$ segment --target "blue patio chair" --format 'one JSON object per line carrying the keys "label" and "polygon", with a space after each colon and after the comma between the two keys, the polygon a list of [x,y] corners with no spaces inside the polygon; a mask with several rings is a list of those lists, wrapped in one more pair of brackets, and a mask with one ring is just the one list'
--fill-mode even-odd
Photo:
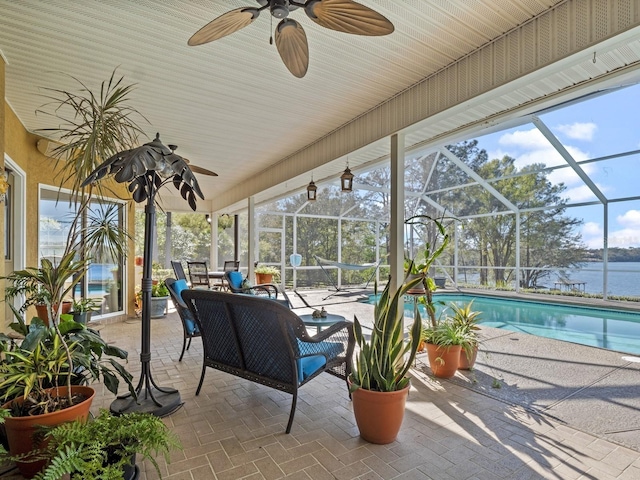
{"label": "blue patio chair", "polygon": [[187,280],[187,278],[181,261],[171,261],[171,264],[175,274],[177,280]]}
{"label": "blue patio chair", "polygon": [[167,278],[164,283],[168,288],[172,300],[181,320],[183,327],[183,343],[182,350],[179,361],[181,361],[186,350],[189,350],[191,344],[192,338],[202,336],[190,310],[182,298],[182,291],[186,290],[189,288],[185,279],[178,280],[171,278]]}

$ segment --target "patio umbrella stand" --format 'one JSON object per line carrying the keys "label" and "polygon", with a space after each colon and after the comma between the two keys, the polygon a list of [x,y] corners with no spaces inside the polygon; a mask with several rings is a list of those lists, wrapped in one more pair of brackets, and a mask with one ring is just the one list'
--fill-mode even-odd
{"label": "patio umbrella stand", "polygon": [[[151,306],[153,242],[156,229],[156,216],[155,195],[163,185],[172,182],[178,188],[193,210],[196,209],[195,194],[204,199],[196,179],[184,159],[162,144],[157,133],[155,140],[142,146],[116,154],[97,167],[85,180],[82,185],[84,187],[94,183],[107,175],[114,174],[114,179],[119,183],[128,183],[134,199],[138,204],[146,200],[143,264],[142,293],[142,335],[140,359],[142,366],[140,379],[135,389],[137,399],[129,393],[117,397],[110,406],[111,413],[118,414],[136,412],[150,413],[160,417],[168,415],[180,408],[183,404],[178,390],[157,385],[153,378],[151,369]],[[207,174],[216,175],[212,172]]]}

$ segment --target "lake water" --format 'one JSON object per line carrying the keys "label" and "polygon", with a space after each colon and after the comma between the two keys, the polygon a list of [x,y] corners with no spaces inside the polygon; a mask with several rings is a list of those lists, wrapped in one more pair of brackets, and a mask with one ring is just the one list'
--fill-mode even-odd
{"label": "lake water", "polygon": [[[640,297],[640,262],[610,262],[608,265],[608,281],[607,292],[612,295],[629,296],[633,296]],[[586,282],[585,291],[589,293],[603,293],[603,262],[591,262],[584,264],[583,268],[567,271],[569,278],[575,281]],[[553,287],[552,282],[556,280],[555,275],[552,275],[550,280],[543,283]]]}
{"label": "lake water", "polygon": [[[640,262],[612,262],[608,264],[608,280],[607,291],[609,295],[628,296],[640,297]],[[603,290],[603,262],[590,262],[583,264],[582,268],[565,270],[566,277],[572,281],[585,283],[584,288],[587,293],[602,294]],[[472,273],[466,272],[462,268],[460,277],[460,281],[464,283],[475,284],[479,283],[479,276],[476,271]],[[556,271],[550,273],[549,277],[540,280],[539,285],[549,288],[554,288],[554,282],[560,280]],[[581,284],[580,289],[584,287]]]}

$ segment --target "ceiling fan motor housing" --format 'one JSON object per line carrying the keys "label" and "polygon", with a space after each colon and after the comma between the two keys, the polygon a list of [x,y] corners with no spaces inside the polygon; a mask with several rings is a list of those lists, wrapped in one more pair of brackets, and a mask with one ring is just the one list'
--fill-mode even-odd
{"label": "ceiling fan motor housing", "polygon": [[273,17],[280,19],[286,18],[289,14],[289,0],[271,0],[270,5],[270,11]]}

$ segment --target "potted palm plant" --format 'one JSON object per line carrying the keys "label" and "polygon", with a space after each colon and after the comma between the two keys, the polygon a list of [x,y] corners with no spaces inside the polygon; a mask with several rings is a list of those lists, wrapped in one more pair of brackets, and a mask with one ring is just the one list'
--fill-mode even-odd
{"label": "potted palm plant", "polygon": [[[1,364],[0,385],[4,385],[14,413],[33,397],[56,399],[55,404],[46,407],[55,411],[36,416],[39,425],[51,424],[46,416],[77,408],[79,399],[74,393],[79,387],[72,385],[72,375],[77,365],[78,342],[66,339],[60,329],[62,301],[69,298],[77,285],[84,277],[91,259],[125,257],[128,235],[113,220],[113,210],[92,199],[94,186],[83,187],[82,182],[103,160],[135,142],[139,128],[129,118],[138,112],[126,105],[131,87],[121,86],[122,80],[115,80],[115,71],[108,82],[103,82],[98,96],[83,84],[80,94],[58,90],[50,90],[52,113],[59,127],[42,130],[58,137],[63,143],[56,150],[60,168],[60,188],[72,188],[71,197],[77,212],[71,223],[65,249],[59,261],[41,260],[40,266],[12,272],[5,278],[8,283],[5,298],[9,300],[17,296],[27,299],[20,309],[23,313],[31,305],[43,300],[55,335],[51,346],[40,343],[31,351],[17,350],[8,356],[11,361]],[[25,418],[13,416],[6,421],[7,433]],[[34,437],[31,429],[18,444],[24,453],[25,440]],[[92,220],[90,213],[100,211],[100,219]],[[45,383],[54,383],[54,391],[46,391]],[[18,445],[9,438],[11,453]],[[42,367],[45,363],[54,365],[53,371]],[[35,472],[32,466],[24,476],[32,476]],[[90,401],[94,394],[84,394],[85,400]],[[95,188],[99,194],[103,189],[99,182]],[[80,413],[80,417],[86,417],[87,413]]]}
{"label": "potted palm plant", "polygon": [[361,437],[371,443],[384,444],[393,442],[397,436],[402,424],[406,400],[410,386],[410,380],[407,375],[418,349],[422,324],[419,312],[414,320],[409,341],[405,341],[403,324],[404,304],[403,296],[420,282],[421,278],[416,278],[404,284],[391,297],[389,281],[374,309],[374,324],[370,335],[367,339],[360,323],[354,316],[354,332],[358,349],[352,367],[352,372],[349,379],[353,402],[354,413]]}

